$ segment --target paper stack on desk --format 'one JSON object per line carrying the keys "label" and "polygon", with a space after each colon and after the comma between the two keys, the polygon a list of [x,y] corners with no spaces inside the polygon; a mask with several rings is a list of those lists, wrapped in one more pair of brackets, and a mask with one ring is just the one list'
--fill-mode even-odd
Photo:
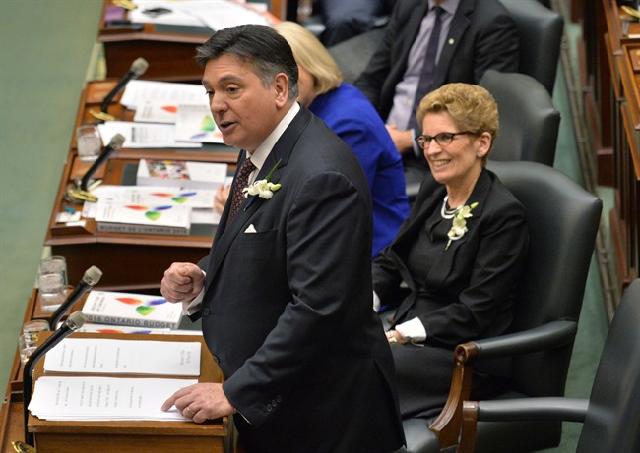
{"label": "paper stack on desk", "polygon": [[88,321],[99,323],[116,324],[143,327],[177,328],[182,317],[182,305],[169,303],[165,299],[159,296],[145,295],[129,293],[101,291],[93,290],[89,294],[82,311]]}
{"label": "paper stack on desk", "polygon": [[93,373],[127,373],[184,376],[200,376],[200,367],[201,342],[154,341],[142,340],[137,341],[93,338],[66,338],[46,354],[44,364],[45,371]]}
{"label": "paper stack on desk", "polygon": [[166,421],[187,421],[174,407],[167,412],[162,412],[160,408],[164,401],[176,391],[184,387],[197,383],[196,379],[134,378],[122,378],[75,376],[42,376],[36,380],[32,399],[29,408],[32,414],[41,419],[53,421]]}

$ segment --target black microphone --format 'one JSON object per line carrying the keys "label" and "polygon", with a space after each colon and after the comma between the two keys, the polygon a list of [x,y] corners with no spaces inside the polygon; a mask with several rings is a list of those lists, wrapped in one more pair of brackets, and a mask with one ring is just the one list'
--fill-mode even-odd
{"label": "black microphone", "polygon": [[130,81],[138,78],[145,73],[149,66],[149,64],[145,58],[139,57],[131,65],[129,70],[114,87],[104,98],[100,106],[101,112],[107,113],[108,108],[113,99],[126,85]]}
{"label": "black microphone", "polygon": [[26,443],[33,446],[33,437],[28,428],[28,416],[29,412],[28,407],[30,403],[32,395],[32,373],[33,369],[40,358],[67,336],[82,326],[85,322],[85,318],[82,312],[77,311],[71,314],[61,327],[55,331],[33,352],[25,366],[23,371],[24,421],[24,431]]}
{"label": "black microphone", "polygon": [[81,296],[94,287],[99,281],[102,275],[102,271],[95,265],[86,270],[81,280],[64,302],[58,307],[51,317],[50,324],[51,329],[55,329],[62,316],[79,300]]}
{"label": "black microphone", "polygon": [[97,170],[108,158],[111,153],[121,147],[125,140],[124,136],[120,134],[115,134],[111,139],[89,169],[82,178],[80,184],[80,189],[87,192],[88,185],[90,180],[93,176]]}

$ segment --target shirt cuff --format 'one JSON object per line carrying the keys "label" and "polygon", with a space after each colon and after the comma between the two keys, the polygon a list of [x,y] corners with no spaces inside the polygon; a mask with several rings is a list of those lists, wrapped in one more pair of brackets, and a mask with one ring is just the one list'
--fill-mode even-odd
{"label": "shirt cuff", "polygon": [[373,311],[377,312],[380,310],[381,302],[379,296],[373,290]]}
{"label": "shirt cuff", "polygon": [[[188,316],[193,314],[199,311],[202,304],[204,298],[205,290],[204,285],[203,288],[199,294],[195,298],[188,300],[181,301],[182,307],[182,315]],[[202,271],[205,278],[206,276],[206,272]]]}
{"label": "shirt cuff", "polygon": [[416,342],[421,342],[425,341],[427,335],[424,327],[418,317],[415,317],[403,323],[395,325],[395,330],[400,333],[403,337],[409,341]]}

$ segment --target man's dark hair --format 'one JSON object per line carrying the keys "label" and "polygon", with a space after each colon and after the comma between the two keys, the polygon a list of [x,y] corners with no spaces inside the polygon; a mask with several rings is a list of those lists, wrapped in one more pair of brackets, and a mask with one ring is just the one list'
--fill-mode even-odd
{"label": "man's dark hair", "polygon": [[205,43],[197,48],[196,60],[199,65],[205,66],[209,60],[216,59],[225,54],[231,54],[253,65],[259,78],[265,86],[271,83],[278,73],[285,73],[289,80],[289,99],[295,99],[298,94],[297,82],[298,78],[297,66],[291,50],[286,39],[270,27],[258,25],[243,25],[241,26],[222,29],[213,34]]}

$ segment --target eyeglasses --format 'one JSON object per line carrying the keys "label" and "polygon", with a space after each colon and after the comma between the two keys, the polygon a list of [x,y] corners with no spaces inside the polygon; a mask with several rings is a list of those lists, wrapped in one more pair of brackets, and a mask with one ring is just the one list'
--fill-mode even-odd
{"label": "eyeglasses", "polygon": [[415,140],[419,147],[424,150],[434,139],[440,146],[448,145],[453,141],[456,136],[465,135],[477,135],[477,133],[472,131],[463,131],[455,133],[444,132],[440,133],[434,136],[424,135],[417,136]]}

